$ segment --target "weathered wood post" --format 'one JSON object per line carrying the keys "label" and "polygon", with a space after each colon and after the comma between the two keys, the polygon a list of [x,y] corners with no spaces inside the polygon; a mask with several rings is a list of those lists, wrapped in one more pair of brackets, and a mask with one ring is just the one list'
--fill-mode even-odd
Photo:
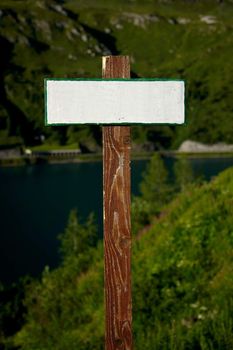
{"label": "weathered wood post", "polygon": [[[103,126],[103,177],[104,199],[104,237],[105,291],[105,350],[132,350],[132,316],[131,281],[131,230],[130,207],[131,186],[130,173],[130,126]],[[128,56],[109,56],[103,58],[103,78],[117,79],[118,78],[130,78],[130,64]]]}

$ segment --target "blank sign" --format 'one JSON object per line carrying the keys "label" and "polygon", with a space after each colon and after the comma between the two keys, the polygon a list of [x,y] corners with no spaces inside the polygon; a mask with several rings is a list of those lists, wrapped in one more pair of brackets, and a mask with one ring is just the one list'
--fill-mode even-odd
{"label": "blank sign", "polygon": [[46,89],[46,125],[81,124],[180,124],[184,123],[184,81],[166,80],[162,81],[156,80],[125,79],[123,80],[80,80],[76,79],[68,80],[60,80],[48,79],[45,81]]}

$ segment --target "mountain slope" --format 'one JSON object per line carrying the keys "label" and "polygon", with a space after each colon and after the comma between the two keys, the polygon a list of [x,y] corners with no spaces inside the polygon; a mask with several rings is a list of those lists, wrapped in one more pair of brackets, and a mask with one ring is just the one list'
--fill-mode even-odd
{"label": "mountain slope", "polygon": [[0,89],[0,143],[9,140],[9,136],[21,136],[26,144],[40,143],[44,135],[47,143],[60,144],[83,142],[89,139],[101,144],[101,136],[98,127],[76,127],[44,128],[44,113],[43,78],[48,77],[101,77],[101,56],[111,54],[129,54],[132,59],[132,77],[164,77],[185,79],[187,91],[187,104],[186,108],[187,124],[181,127],[134,127],[133,134],[135,141],[139,143],[151,142],[156,147],[175,147],[187,138],[209,143],[223,141],[233,143],[232,116],[232,85],[233,69],[231,63],[233,48],[232,22],[233,6],[231,2],[159,1],[150,2],[128,1],[71,1],[47,0],[10,1],[2,0],[0,6],[0,43],[2,50],[0,61],[1,70]]}
{"label": "mountain slope", "polygon": [[[231,349],[233,345],[232,327],[233,303],[232,297],[233,289],[232,271],[233,267],[233,169],[228,169],[211,182],[200,187],[193,188],[177,197],[166,209],[162,218],[155,220],[150,230],[134,241],[132,265],[133,271],[133,320],[135,349]],[[34,284],[28,293],[26,303],[28,310],[25,327],[15,337],[15,342],[25,350],[34,349],[102,349],[104,340],[103,313],[103,268],[101,247],[93,256],[93,263],[87,271],[78,277],[74,272],[75,267],[62,267],[51,272],[45,271],[41,282]]]}

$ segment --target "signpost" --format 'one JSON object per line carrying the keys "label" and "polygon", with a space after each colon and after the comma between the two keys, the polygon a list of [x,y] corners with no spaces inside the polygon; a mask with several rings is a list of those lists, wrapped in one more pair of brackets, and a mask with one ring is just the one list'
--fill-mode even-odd
{"label": "signpost", "polygon": [[175,80],[151,80],[140,79],[130,80],[130,64],[128,56],[108,56],[103,58],[103,79],[98,80],[78,79],[62,80],[46,79],[46,125],[83,124],[103,124],[103,180],[104,222],[104,249],[105,271],[105,350],[132,350],[132,311],[131,288],[131,231],[130,208],[130,127],[123,124],[182,124],[184,120],[184,81]]}

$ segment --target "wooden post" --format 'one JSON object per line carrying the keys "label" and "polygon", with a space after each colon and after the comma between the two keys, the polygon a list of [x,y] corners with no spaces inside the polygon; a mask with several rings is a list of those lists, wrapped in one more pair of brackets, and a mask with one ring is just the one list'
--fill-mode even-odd
{"label": "wooden post", "polygon": [[[151,79],[147,81],[141,80],[127,81],[104,81],[104,79],[119,79],[130,78],[130,65],[128,56],[109,56],[103,58],[103,80],[99,81],[95,79],[84,80],[46,79],[46,125],[101,124],[105,125],[129,123],[158,124],[184,124],[184,82],[171,80],[161,81]],[[132,313],[131,290],[131,233],[130,210],[130,126],[115,126],[103,126],[103,137],[104,203],[104,245],[105,275],[105,305],[106,325],[105,350],[132,350]]]}
{"label": "wooden post", "polygon": [[[105,271],[105,350],[132,350],[132,310],[131,287],[131,230],[130,207],[131,184],[130,177],[130,126],[103,126],[103,169],[104,177],[103,181],[104,193],[104,249]],[[108,56],[103,58],[103,78],[130,78],[130,64],[128,56]]]}

